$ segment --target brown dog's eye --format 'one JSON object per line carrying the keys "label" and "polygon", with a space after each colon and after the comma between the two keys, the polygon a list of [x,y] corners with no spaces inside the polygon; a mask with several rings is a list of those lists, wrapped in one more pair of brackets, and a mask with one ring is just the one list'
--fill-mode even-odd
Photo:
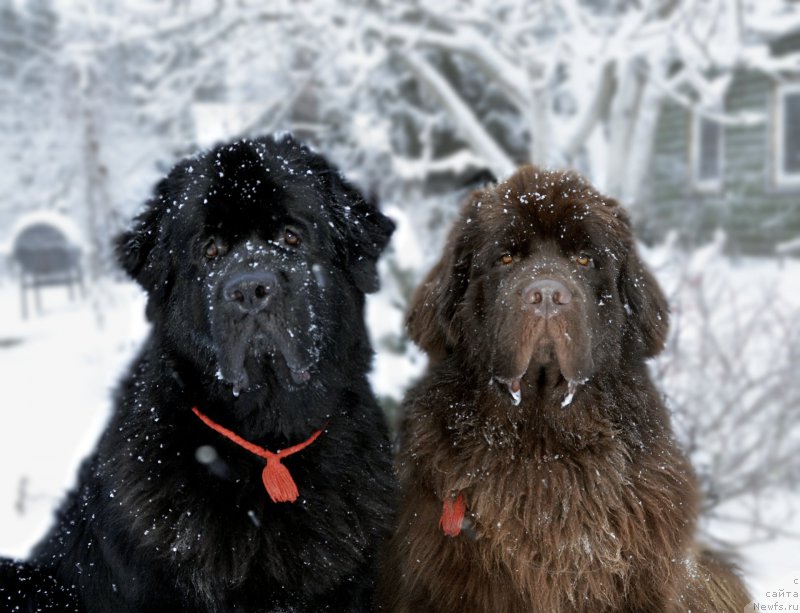
{"label": "brown dog's eye", "polygon": [[512,255],[508,254],[503,254],[500,259],[499,262],[504,265],[509,265],[513,263],[513,259]]}
{"label": "brown dog's eye", "polygon": [[584,266],[588,266],[590,265],[592,260],[589,256],[583,255],[578,255],[580,256],[576,257],[576,261],[579,265]]}
{"label": "brown dog's eye", "polygon": [[285,243],[290,246],[296,247],[300,245],[301,241],[300,237],[289,229],[285,229],[284,239]]}
{"label": "brown dog's eye", "polygon": [[220,249],[215,240],[213,239],[209,239],[205,246],[204,254],[207,259],[214,259],[220,255]]}

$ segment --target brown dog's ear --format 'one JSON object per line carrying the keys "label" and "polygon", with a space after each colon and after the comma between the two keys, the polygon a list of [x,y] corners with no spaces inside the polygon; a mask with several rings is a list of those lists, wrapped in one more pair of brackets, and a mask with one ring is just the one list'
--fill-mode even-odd
{"label": "brown dog's ear", "polygon": [[627,325],[626,336],[641,348],[641,355],[646,358],[655,356],[663,349],[667,335],[669,323],[669,310],[668,303],[656,279],[643,263],[638,255],[635,245],[631,240],[628,246],[628,254],[620,273],[620,291],[627,317]]}
{"label": "brown dog's ear", "polygon": [[411,339],[428,354],[430,361],[437,362],[444,358],[458,342],[461,336],[460,328],[456,314],[468,286],[471,263],[471,253],[466,247],[466,237],[462,228],[464,222],[458,221],[451,231],[440,260],[429,272],[413,294],[407,316],[407,326]]}

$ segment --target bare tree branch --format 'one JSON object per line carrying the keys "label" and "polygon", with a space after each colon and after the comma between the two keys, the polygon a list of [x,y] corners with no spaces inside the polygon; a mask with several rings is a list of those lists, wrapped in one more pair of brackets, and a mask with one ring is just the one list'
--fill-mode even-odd
{"label": "bare tree branch", "polygon": [[415,52],[406,50],[400,54],[400,58],[404,61],[419,79],[429,87],[451,114],[454,120],[456,128],[467,142],[472,146],[473,150],[482,154],[489,168],[498,176],[504,176],[509,174],[513,171],[515,164],[480,123],[468,106],[450,85],[423,57]]}

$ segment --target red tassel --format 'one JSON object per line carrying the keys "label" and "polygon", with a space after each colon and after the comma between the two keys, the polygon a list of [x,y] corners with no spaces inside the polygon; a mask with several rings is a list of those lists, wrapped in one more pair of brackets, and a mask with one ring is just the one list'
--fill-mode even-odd
{"label": "red tassel", "polygon": [[281,463],[280,458],[276,456],[268,458],[267,463],[262,473],[262,479],[266,490],[273,502],[295,502],[299,494],[297,487],[288,469]]}
{"label": "red tassel", "polygon": [[228,429],[215,422],[194,407],[192,411],[201,421],[214,430],[251,453],[268,461],[262,473],[262,481],[269,495],[273,502],[295,502],[299,495],[297,487],[287,468],[279,461],[283,458],[303,450],[318,438],[324,429],[317,430],[305,441],[275,453],[249,442]]}
{"label": "red tassel", "polygon": [[466,509],[462,493],[460,491],[454,499],[445,499],[443,505],[443,509],[439,524],[440,527],[447,536],[454,537],[458,536],[461,531],[463,521]]}

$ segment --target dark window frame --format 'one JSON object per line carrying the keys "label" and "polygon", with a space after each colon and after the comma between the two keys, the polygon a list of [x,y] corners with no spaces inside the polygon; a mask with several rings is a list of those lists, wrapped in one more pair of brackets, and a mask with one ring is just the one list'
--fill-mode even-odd
{"label": "dark window frame", "polygon": [[[725,127],[723,122],[716,120],[705,113],[696,110],[691,113],[690,162],[691,184],[696,191],[703,192],[718,192],[722,189],[724,170],[725,134]],[[708,136],[709,132],[705,128],[716,126],[716,139],[713,144],[716,148],[716,157],[715,174],[708,174],[708,168],[702,168],[708,159],[703,153],[712,144],[703,142],[703,138]]]}
{"label": "dark window frame", "polygon": [[[776,187],[800,187],[800,82],[779,84],[775,91],[775,98],[773,160],[774,167],[773,178]],[[792,128],[795,133],[791,136],[796,140],[796,146],[798,150],[796,168],[786,172],[786,146],[788,128]],[[792,111],[799,117],[794,123],[787,122],[786,114],[787,110],[786,99],[791,96],[796,98],[795,103],[798,107]]]}

